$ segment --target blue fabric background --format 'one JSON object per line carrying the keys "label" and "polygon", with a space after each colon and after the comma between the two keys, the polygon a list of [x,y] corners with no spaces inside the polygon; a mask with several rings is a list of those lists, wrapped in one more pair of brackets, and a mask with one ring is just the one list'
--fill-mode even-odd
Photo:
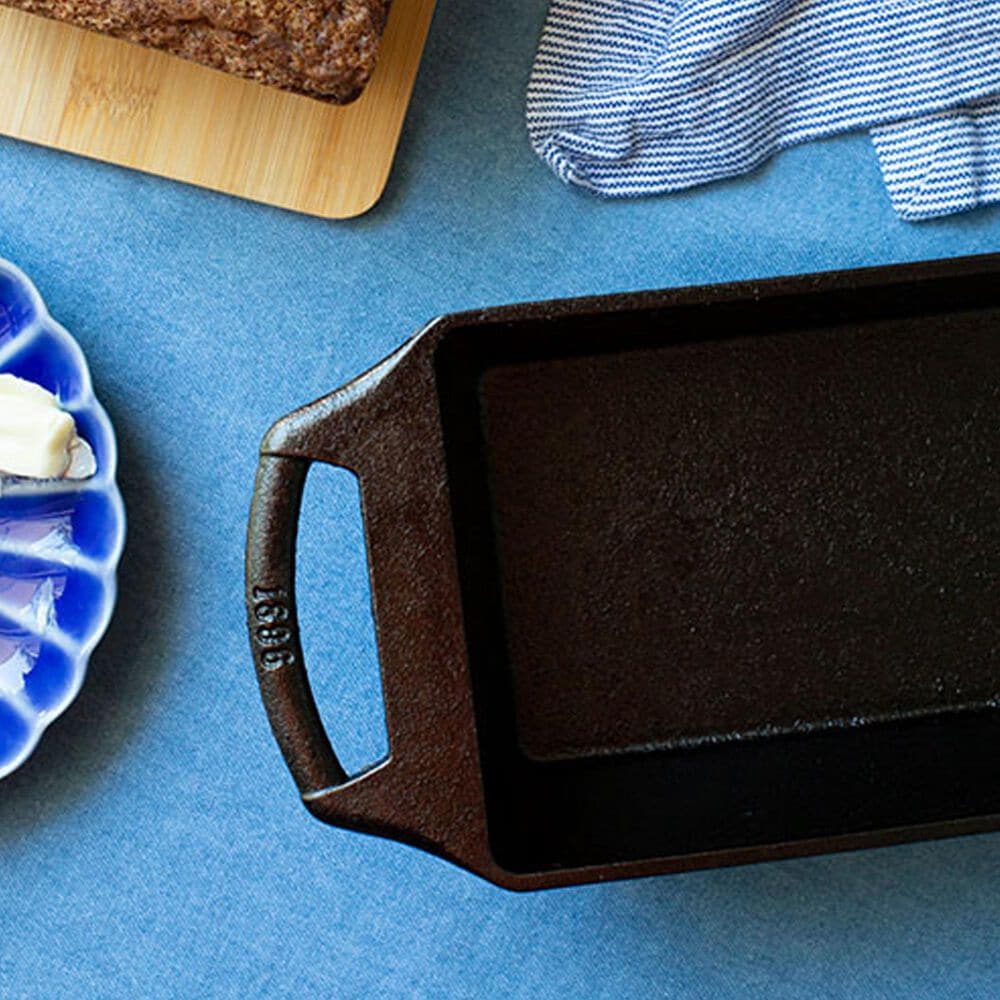
{"label": "blue fabric background", "polygon": [[[526,896],[510,895],[414,849],[323,827],[302,810],[266,726],[251,669],[242,619],[243,532],[258,440],[272,419],[336,386],[381,358],[428,318],[445,311],[518,300],[686,284],[1000,250],[1000,210],[913,226],[894,218],[868,137],[857,135],[791,150],[748,178],[664,199],[610,204],[564,189],[530,151],[523,127],[524,94],[545,0],[490,5],[441,0],[394,174],[382,204],[363,219],[339,225],[312,220],[0,139],[0,253],[23,266],[88,353],[97,387],[118,428],[130,528],[118,612],[77,704],[52,729],[29,764],[0,786],[0,996],[5,997],[438,997],[987,998],[1000,994],[1000,837],[991,836]],[[375,757],[385,743],[374,706],[377,684],[354,486],[332,472],[309,486],[302,571],[308,652],[333,738],[353,766]]]}

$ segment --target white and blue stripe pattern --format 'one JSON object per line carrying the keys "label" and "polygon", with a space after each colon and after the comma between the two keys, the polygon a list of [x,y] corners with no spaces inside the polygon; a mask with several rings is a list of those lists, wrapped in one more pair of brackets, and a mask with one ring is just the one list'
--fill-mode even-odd
{"label": "white and blue stripe pattern", "polygon": [[924,219],[965,210],[1000,200],[1000,96],[924,116],[873,127],[871,131],[891,200],[902,218],[910,220]]}
{"label": "white and blue stripe pattern", "polygon": [[871,128],[892,203],[904,219],[928,218],[1000,199],[1000,0],[554,0],[544,29],[528,92],[528,128],[535,149],[563,180],[608,196],[629,196],[672,191],[749,171],[784,147],[850,129]]}

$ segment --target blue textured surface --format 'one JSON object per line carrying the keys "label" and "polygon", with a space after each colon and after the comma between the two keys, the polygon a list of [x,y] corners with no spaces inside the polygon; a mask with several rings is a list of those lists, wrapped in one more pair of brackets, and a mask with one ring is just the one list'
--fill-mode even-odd
{"label": "blue textured surface", "polygon": [[[0,785],[0,993],[4,997],[269,996],[484,997],[826,997],[988,998],[1000,993],[1000,836],[975,838],[530,896],[509,895],[413,849],[323,827],[301,809],[267,728],[251,671],[242,618],[243,533],[257,445],[271,419],[360,373],[435,313],[493,303],[899,261],[1000,249],[1000,210],[914,226],[894,218],[868,138],[853,136],[791,150],[747,178],[665,199],[609,204],[563,188],[532,153],[523,131],[524,90],[544,12],[543,0],[490,5],[441,0],[394,174],[381,206],[364,219],[340,225],[311,220],[7,141],[0,141],[0,252],[30,271],[55,314],[82,342],[121,445],[120,480],[131,517],[117,613],[78,700],[20,771]],[[382,740],[370,703],[376,681],[351,482],[334,477],[310,491],[302,588],[312,595],[305,624],[320,698],[339,745],[351,734],[355,764]]]}

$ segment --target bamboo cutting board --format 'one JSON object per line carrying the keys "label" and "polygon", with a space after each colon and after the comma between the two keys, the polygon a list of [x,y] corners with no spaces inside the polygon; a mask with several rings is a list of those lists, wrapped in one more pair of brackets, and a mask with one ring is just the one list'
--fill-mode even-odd
{"label": "bamboo cutting board", "polygon": [[365,212],[377,202],[387,181],[434,6],[433,0],[394,0],[386,28],[381,55],[372,79],[359,100],[343,108],[269,88],[152,50],[0,6],[0,133],[305,213],[330,218],[348,218]]}

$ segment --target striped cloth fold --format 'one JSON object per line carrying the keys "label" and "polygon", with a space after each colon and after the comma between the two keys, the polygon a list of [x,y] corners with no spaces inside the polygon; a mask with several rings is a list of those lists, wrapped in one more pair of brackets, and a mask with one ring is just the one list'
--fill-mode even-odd
{"label": "striped cloth fold", "polygon": [[607,196],[620,197],[672,191],[750,171],[782,148],[842,131],[870,128],[892,204],[903,219],[931,218],[1000,199],[1000,0],[553,0],[528,89],[527,124],[534,148],[563,180]]}

